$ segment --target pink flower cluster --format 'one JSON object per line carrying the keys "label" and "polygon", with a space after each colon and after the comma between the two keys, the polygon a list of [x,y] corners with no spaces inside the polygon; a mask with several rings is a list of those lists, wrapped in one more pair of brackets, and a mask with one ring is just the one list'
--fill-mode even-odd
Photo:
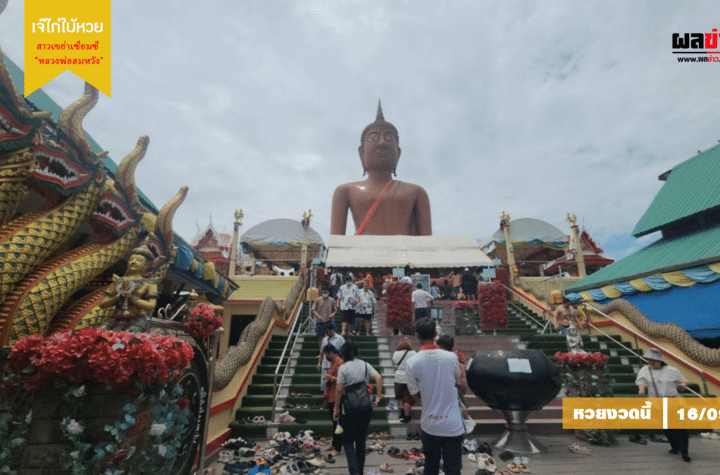
{"label": "pink flower cluster", "polygon": [[183,325],[184,331],[195,339],[203,339],[211,336],[218,327],[222,326],[222,317],[216,314],[211,307],[204,303],[199,303],[191,312],[191,316]]}
{"label": "pink flower cluster", "polygon": [[29,391],[47,389],[64,384],[78,385],[88,382],[97,382],[112,388],[128,386],[135,380],[145,383],[164,383],[170,380],[177,380],[183,373],[195,353],[192,346],[175,337],[144,333],[113,332],[91,328],[84,328],[77,331],[58,332],[47,337],[36,334],[18,341],[14,346],[8,358],[12,371],[21,377],[24,388]]}
{"label": "pink flower cluster", "polygon": [[554,355],[555,360],[564,366],[568,366],[574,368],[582,368],[599,369],[605,367],[610,357],[600,352],[587,353],[558,352]]}

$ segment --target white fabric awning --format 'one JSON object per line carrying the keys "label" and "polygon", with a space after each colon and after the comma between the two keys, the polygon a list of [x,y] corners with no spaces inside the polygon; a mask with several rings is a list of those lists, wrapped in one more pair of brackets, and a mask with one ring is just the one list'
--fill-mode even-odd
{"label": "white fabric awning", "polygon": [[480,246],[473,237],[466,236],[380,236],[330,235],[326,263],[326,267],[398,267],[425,268],[445,268],[479,266],[493,266],[492,261],[481,251]]}

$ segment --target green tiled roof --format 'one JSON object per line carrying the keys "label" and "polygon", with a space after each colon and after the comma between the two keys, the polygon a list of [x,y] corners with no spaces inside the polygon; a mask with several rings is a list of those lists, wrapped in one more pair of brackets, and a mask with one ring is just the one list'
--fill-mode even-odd
{"label": "green tiled roof", "polygon": [[[39,110],[51,112],[53,120],[57,123],[57,121],[63,109],[40,88],[27,97],[26,99]],[[5,64],[20,94],[24,93],[24,73],[8,56],[3,53]],[[113,177],[117,169],[117,164],[108,156],[102,159],[106,169]],[[158,213],[156,206],[146,197],[142,191],[138,189],[138,195],[144,204],[154,213]],[[104,149],[85,131],[86,138],[92,149],[96,153],[101,153]],[[130,151],[135,144],[128,144],[133,146],[127,150]]]}
{"label": "green tiled roof", "polygon": [[648,234],[657,230],[667,224],[698,213],[708,209],[720,206],[720,144],[674,167],[666,181],[643,216],[639,221],[632,233],[636,237]]}
{"label": "green tiled roof", "polygon": [[576,292],[658,273],[682,269],[720,261],[720,226],[715,226],[689,235],[670,238],[663,238],[608,266],[568,287],[567,291]]}

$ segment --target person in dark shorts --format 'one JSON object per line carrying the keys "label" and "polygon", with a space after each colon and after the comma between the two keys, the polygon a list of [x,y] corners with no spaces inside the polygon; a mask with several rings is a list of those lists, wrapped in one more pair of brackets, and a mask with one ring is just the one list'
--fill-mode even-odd
{"label": "person in dark shorts", "polygon": [[392,356],[393,364],[395,368],[394,383],[394,391],[395,397],[400,413],[400,421],[404,423],[409,422],[412,418],[410,414],[414,400],[410,394],[407,386],[406,373],[407,361],[416,354],[412,347],[412,343],[408,337],[403,337]]}
{"label": "person in dark shorts", "polygon": [[337,295],[337,303],[341,312],[342,318],[341,335],[346,336],[348,331],[352,331],[354,325],[357,300],[358,288],[352,281],[351,277],[348,275],[345,280],[345,282],[339,289]]}
{"label": "person in dark shorts", "polygon": [[[320,346],[325,335],[325,330],[327,326],[333,324],[333,319],[337,310],[335,299],[329,297],[329,288],[323,287],[321,296],[313,303],[312,312],[316,322],[315,331]],[[319,349],[323,349],[321,345]]]}
{"label": "person in dark shorts", "polygon": [[357,297],[358,301],[356,309],[356,331],[360,333],[360,325],[364,326],[366,335],[371,335],[371,321],[373,317],[375,309],[376,301],[374,294],[370,288],[368,282],[364,280],[362,289],[358,292]]}

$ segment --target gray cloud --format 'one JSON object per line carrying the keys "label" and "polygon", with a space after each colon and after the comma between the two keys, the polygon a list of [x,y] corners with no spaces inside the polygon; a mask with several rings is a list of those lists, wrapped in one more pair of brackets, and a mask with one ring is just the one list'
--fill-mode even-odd
{"label": "gray cloud", "polygon": [[[141,134],[151,135],[150,151],[137,170],[137,184],[159,207],[185,183],[191,190],[175,218],[175,229],[188,240],[196,233],[195,220],[204,226],[211,212],[217,229],[232,222],[233,209],[244,208],[246,228],[270,218],[300,218],[304,209],[313,208],[313,227],[327,240],[331,197],[336,185],[361,178],[362,171],[357,153],[361,130],[374,119],[377,99],[382,98],[386,119],[398,126],[402,151],[397,178],[423,185],[430,196],[436,235],[469,235],[482,239],[496,230],[503,209],[514,218],[535,217],[569,231],[564,215],[570,210],[604,243],[619,257],[639,244],[625,239],[662,185],[657,176],[720,139],[715,83],[720,64],[679,64],[671,52],[672,32],[710,31],[715,26],[702,20],[697,11],[712,11],[713,2],[694,2],[692,7],[673,2],[475,2],[278,1],[261,3],[210,1],[189,8],[182,2],[130,0],[113,4],[113,98],[104,97],[86,119],[86,128],[118,162]],[[0,39],[5,53],[22,65],[22,2],[11,2],[0,18]],[[82,82],[67,72],[44,88],[63,107],[81,94]]]}

